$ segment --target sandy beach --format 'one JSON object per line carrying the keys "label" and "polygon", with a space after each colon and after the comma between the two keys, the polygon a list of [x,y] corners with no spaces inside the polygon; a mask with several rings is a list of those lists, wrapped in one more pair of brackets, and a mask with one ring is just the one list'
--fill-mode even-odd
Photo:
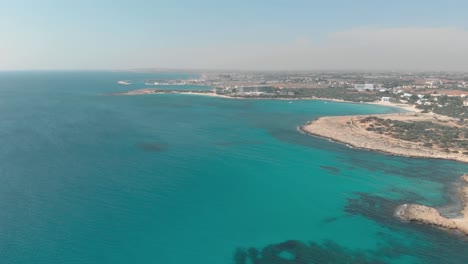
{"label": "sandy beach", "polygon": [[416,108],[416,106],[415,105],[411,105],[399,103],[382,102],[380,101],[378,102],[370,102],[366,104],[380,105],[383,106],[395,107],[411,112],[420,112],[423,110]]}

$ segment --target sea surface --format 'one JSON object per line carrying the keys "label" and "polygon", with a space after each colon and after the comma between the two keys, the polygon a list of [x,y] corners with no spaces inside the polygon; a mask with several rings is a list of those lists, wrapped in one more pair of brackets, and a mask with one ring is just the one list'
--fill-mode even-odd
{"label": "sea surface", "polygon": [[[299,133],[297,127],[320,116],[339,115],[393,113],[399,109],[372,105],[300,100],[237,100],[190,95],[109,96],[108,93],[145,88],[145,80],[193,78],[193,74],[112,72],[0,72],[0,264],[125,264],[129,263],[188,264],[403,263],[468,263],[468,241],[460,235],[417,224],[404,222],[394,217],[395,208],[402,203],[415,202],[438,207],[454,204],[454,183],[460,175],[468,171],[468,165],[450,161],[404,158],[356,149]],[[179,86],[180,89],[210,89],[206,87]],[[130,81],[131,85],[119,85],[120,80]],[[175,89],[174,85],[156,88]]]}

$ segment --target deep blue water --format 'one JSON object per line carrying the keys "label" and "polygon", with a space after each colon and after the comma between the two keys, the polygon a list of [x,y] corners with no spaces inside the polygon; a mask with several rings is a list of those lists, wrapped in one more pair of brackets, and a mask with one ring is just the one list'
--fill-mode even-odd
{"label": "deep blue water", "polygon": [[[235,100],[184,95],[105,96],[109,93],[144,88],[144,79],[193,78],[191,74],[104,72],[1,72],[0,81],[0,263],[29,264],[82,263],[166,263],[240,264],[295,263],[352,263],[349,259],[360,258],[361,263],[437,263],[468,263],[467,241],[460,236],[417,224],[405,223],[393,217],[394,208],[404,202],[417,202],[440,207],[451,201],[447,191],[459,175],[468,171],[468,165],[449,161],[401,158],[351,148],[299,133],[296,127],[314,118],[326,115],[389,113],[398,110],[379,106],[318,101]],[[132,85],[118,85],[118,80],[131,80]]]}

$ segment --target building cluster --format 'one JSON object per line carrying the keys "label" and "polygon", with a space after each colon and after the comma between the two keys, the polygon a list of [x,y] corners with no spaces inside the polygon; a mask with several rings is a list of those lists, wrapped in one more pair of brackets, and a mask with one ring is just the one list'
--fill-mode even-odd
{"label": "building cluster", "polygon": [[279,90],[271,86],[261,85],[257,85],[255,86],[221,86],[216,88],[216,93],[219,94],[223,95],[242,96],[257,96],[261,95],[266,96],[273,96],[278,94],[277,91]]}
{"label": "building cluster", "polygon": [[439,107],[446,106],[447,103],[440,103],[439,97],[443,96],[454,97],[459,97],[463,99],[463,105],[468,107],[468,92],[454,95],[442,93],[413,93],[405,92],[401,90],[394,92],[395,97],[387,96],[382,96],[381,99],[382,102],[392,102],[409,103],[413,103],[419,105],[424,105],[428,106],[435,105]]}
{"label": "building cluster", "polygon": [[[416,73],[406,72],[343,72],[339,71],[321,72],[303,72],[279,71],[275,72],[253,71],[213,71],[202,73],[200,78],[185,80],[150,80],[145,83],[149,85],[193,85],[215,87],[218,94],[224,94],[234,96],[269,96],[273,97],[310,96],[327,94],[331,96],[339,96],[340,91],[333,90],[324,93],[306,92],[310,88],[312,92],[316,89],[341,88],[352,93],[362,93],[363,97],[374,96],[384,102],[394,102],[409,103],[421,105],[439,105],[438,99],[441,95],[465,97],[468,95],[468,73],[420,72]],[[468,105],[468,101],[465,101],[464,105]]]}

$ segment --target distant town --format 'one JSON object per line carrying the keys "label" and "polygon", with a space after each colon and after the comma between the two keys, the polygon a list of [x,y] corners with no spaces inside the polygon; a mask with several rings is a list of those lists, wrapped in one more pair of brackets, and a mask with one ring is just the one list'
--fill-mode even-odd
{"label": "distant town", "polygon": [[273,72],[219,71],[217,72],[206,72],[200,73],[200,78],[187,80],[146,80],[145,85],[189,85],[214,87],[216,94],[234,97],[261,98],[289,98],[293,99],[312,98],[334,99],[355,102],[372,102],[376,101],[414,105],[424,112],[432,112],[457,118],[464,119],[468,118],[468,73],[434,72],[300,72]]}

